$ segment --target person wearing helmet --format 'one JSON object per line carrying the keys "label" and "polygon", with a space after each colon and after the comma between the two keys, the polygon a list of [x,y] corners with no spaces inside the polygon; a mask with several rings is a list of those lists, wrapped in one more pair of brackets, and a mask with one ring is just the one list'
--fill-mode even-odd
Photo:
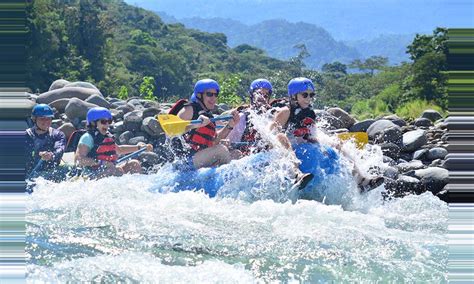
{"label": "person wearing helmet", "polygon": [[52,121],[54,117],[53,109],[48,104],[38,104],[33,107],[31,118],[34,124],[34,126],[26,130],[27,138],[26,136],[27,149],[32,150],[28,156],[27,154],[26,174],[31,178],[39,176],[48,176],[48,179],[56,180],[61,178],[55,176],[54,172],[59,165],[65,150],[66,141],[64,133],[51,127]]}
{"label": "person wearing helmet", "polygon": [[[316,95],[313,83],[310,79],[302,77],[291,79],[288,85],[289,106],[283,108],[275,115],[275,119],[271,126],[271,130],[277,128],[286,132],[284,133],[277,133],[277,140],[287,149],[292,149],[290,139],[297,143],[305,142],[314,143],[318,143],[317,138],[311,133],[314,127],[316,116],[315,112],[311,109],[311,101]],[[383,178],[378,176],[369,176],[359,169],[355,163],[352,172],[355,177],[361,189],[366,190],[370,190],[378,186],[383,182]],[[343,154],[350,159],[348,153],[340,152]],[[341,145],[333,145],[340,150]]]}
{"label": "person wearing helmet", "polygon": [[140,162],[137,160],[131,160],[123,164],[117,165],[116,162],[119,155],[123,155],[134,152],[144,147],[149,151],[153,151],[153,146],[142,142],[137,145],[116,145],[114,136],[107,130],[112,122],[112,114],[108,109],[101,107],[94,107],[89,110],[87,114],[87,132],[81,136],[75,155],[76,159],[77,165],[86,169],[90,177],[120,176],[126,173],[141,173],[142,171]]}
{"label": "person wearing helmet", "polygon": [[235,109],[230,113],[233,117],[224,128],[217,130],[215,124],[209,120],[213,117],[212,111],[216,106],[218,97],[220,90],[219,84],[214,80],[210,79],[204,79],[196,82],[193,93],[190,99],[191,102],[183,107],[178,113],[178,117],[184,120],[192,120],[199,119],[203,122],[199,124],[191,124],[186,127],[186,131],[184,139],[188,147],[187,152],[187,165],[191,168],[197,169],[203,167],[217,166],[230,162],[232,156],[228,148],[224,145],[219,143],[221,139],[225,139],[232,129],[239,121],[239,114]]}
{"label": "person wearing helmet", "polygon": [[273,90],[272,84],[266,79],[261,78],[255,80],[250,84],[249,91],[250,104],[241,106],[237,109],[240,113],[240,120],[228,136],[229,143],[232,145],[232,143],[244,142],[249,144],[244,144],[238,148],[243,155],[247,155],[258,152],[266,148],[266,145],[258,145],[261,140],[261,138],[251,121],[259,116],[264,116],[271,117],[271,113],[272,105],[270,104],[270,100]]}

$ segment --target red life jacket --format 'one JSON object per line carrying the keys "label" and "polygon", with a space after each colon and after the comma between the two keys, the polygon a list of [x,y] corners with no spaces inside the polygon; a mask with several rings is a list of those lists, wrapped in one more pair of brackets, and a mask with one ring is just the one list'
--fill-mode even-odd
{"label": "red life jacket", "polygon": [[[213,146],[217,136],[216,125],[212,122],[205,126],[195,129],[193,129],[186,134],[185,134],[184,138],[187,143],[189,143],[193,151],[197,152],[199,151]],[[193,107],[193,115],[192,120],[198,119],[199,115],[203,115],[213,119],[212,113],[203,109],[199,103],[190,103],[189,105]]]}
{"label": "red life jacket", "polygon": [[94,142],[94,146],[88,154],[87,156],[94,159],[105,161],[116,162],[118,158],[117,152],[116,151],[117,147],[114,136],[107,132],[106,135],[102,135],[99,131],[87,131],[93,136]]}
{"label": "red life jacket", "polygon": [[288,122],[288,129],[293,135],[297,137],[301,137],[307,139],[311,133],[311,128],[315,122],[316,116],[315,112],[309,107],[302,110],[299,106],[290,105],[290,116]]}

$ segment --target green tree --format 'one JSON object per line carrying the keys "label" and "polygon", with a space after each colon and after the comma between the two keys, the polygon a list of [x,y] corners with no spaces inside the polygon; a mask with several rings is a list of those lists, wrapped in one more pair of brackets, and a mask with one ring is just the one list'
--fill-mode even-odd
{"label": "green tree", "polygon": [[117,97],[122,100],[125,100],[129,98],[128,92],[128,88],[125,86],[121,86],[118,94]]}
{"label": "green tree", "polygon": [[349,67],[353,68],[357,68],[363,72],[369,71],[370,75],[374,75],[375,70],[380,70],[387,66],[389,60],[385,57],[377,56],[372,56],[370,57],[364,61],[362,61],[359,59],[354,60],[350,63]]}
{"label": "green tree", "polygon": [[336,61],[332,63],[325,63],[322,67],[322,71],[326,73],[338,73],[347,74],[347,66],[340,62]]}
{"label": "green tree", "polygon": [[156,100],[156,98],[154,94],[156,88],[155,85],[155,79],[151,76],[145,76],[144,78],[143,76],[143,81],[140,85],[139,90],[140,94],[144,99],[151,100]]}

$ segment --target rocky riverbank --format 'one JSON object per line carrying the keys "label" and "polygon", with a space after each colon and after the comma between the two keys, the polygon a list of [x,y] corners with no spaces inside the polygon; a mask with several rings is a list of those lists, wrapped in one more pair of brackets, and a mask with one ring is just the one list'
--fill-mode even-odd
{"label": "rocky riverbank", "polygon": [[[445,136],[447,127],[441,114],[433,110],[425,110],[421,116],[413,121],[409,121],[394,115],[358,121],[345,111],[339,108],[330,108],[326,110],[317,110],[317,115],[326,123],[325,127],[328,131],[341,132],[347,131],[354,132],[367,131],[371,144],[380,146],[384,155],[384,162],[388,165],[383,173],[388,197],[399,197],[409,194],[419,194],[429,191],[446,201],[447,194],[444,188],[448,181],[448,172],[444,167],[445,158],[447,154]],[[156,102],[139,98],[131,98],[124,100],[105,96],[93,85],[86,82],[70,82],[61,79],[53,82],[48,92],[37,95],[31,95],[31,99],[38,103],[47,103],[56,110],[52,126],[64,132],[67,138],[76,130],[85,127],[87,110],[98,105],[111,109],[114,120],[110,131],[115,135],[118,144],[135,144],[139,142],[152,143],[155,147],[155,152],[143,152],[139,157],[145,167],[151,167],[164,162],[168,159],[170,154],[163,145],[167,140],[155,116],[161,113],[166,113],[172,104],[165,103],[161,104]],[[230,108],[226,105],[220,104],[215,113],[222,113]]]}

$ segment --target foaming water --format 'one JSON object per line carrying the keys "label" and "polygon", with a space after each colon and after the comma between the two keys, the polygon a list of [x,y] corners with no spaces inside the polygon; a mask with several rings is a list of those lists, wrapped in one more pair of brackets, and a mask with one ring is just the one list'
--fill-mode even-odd
{"label": "foaming water", "polygon": [[[362,282],[446,282],[447,238],[448,206],[430,193],[386,201],[381,198],[382,186],[365,194],[360,194],[350,172],[354,162],[366,171],[376,171],[383,167],[380,149],[368,147],[360,150],[348,141],[342,148],[349,156],[341,156],[341,171],[326,178],[324,182],[309,192],[300,193],[292,187],[292,176],[293,157],[277,147],[263,155],[244,158],[221,167],[213,172],[222,177],[223,182],[215,198],[210,198],[198,187],[193,191],[176,192],[179,173],[169,164],[157,169],[155,174],[105,178],[97,181],[80,181],[57,184],[39,179],[33,193],[27,197],[27,230],[28,280],[50,282],[115,282],[122,281],[187,283],[192,282],[219,283],[246,283],[279,281],[329,282],[353,281]],[[321,144],[332,145],[334,137],[318,134]],[[268,121],[260,120],[260,127],[268,129]],[[275,139],[268,130],[263,135]]]}

